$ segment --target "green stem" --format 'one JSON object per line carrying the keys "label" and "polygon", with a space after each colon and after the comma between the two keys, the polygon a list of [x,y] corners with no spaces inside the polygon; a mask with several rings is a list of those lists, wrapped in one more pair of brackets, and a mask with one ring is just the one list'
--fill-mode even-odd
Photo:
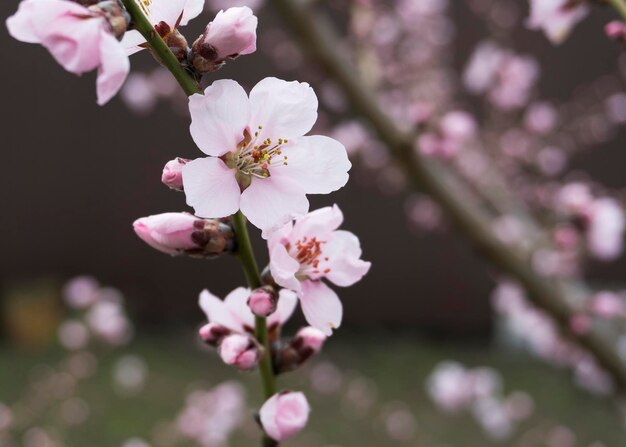
{"label": "green stem", "polygon": [[622,17],[623,20],[626,21],[626,2],[623,0],[607,0]]}
{"label": "green stem", "polygon": [[[241,263],[249,285],[252,289],[260,287],[262,283],[249,235],[247,227],[247,221],[244,215],[239,210],[233,217],[232,223],[235,234],[237,238],[237,254]],[[263,391],[265,400],[268,399],[276,393],[276,383],[272,365],[271,352],[266,318],[257,316],[255,319],[255,335],[259,343],[263,348],[263,353],[259,365]],[[265,435],[262,441],[263,447],[275,447],[279,444]]]}
{"label": "green stem", "polygon": [[161,63],[165,67],[171,72],[188,96],[202,92],[197,83],[181,64],[158,33],[155,31],[154,27],[135,0],[122,0],[125,7],[131,16],[134,26],[142,35],[146,40],[153,53]]}
{"label": "green stem", "polygon": [[[253,289],[261,286],[261,280],[258,267],[255,259],[252,246],[247,229],[247,221],[244,215],[239,210],[233,217],[233,226],[237,239],[238,248],[237,253],[248,281],[249,286]],[[266,318],[260,317],[256,317],[255,322],[255,334],[258,341],[264,348],[264,354],[259,365],[265,398],[267,399],[276,393],[276,387],[271,360],[269,339]]]}
{"label": "green stem", "polygon": [[[197,83],[180,63],[164,41],[156,31],[135,0],[121,0],[131,16],[135,27],[143,36],[155,57],[170,71],[188,96],[202,92]],[[262,285],[260,274],[247,228],[247,221],[244,215],[239,211],[233,217],[233,226],[238,242],[238,257],[241,263],[250,288],[255,289]],[[256,316],[255,323],[255,335],[264,350],[259,367],[265,400],[269,398],[276,393],[276,384],[272,366],[270,346],[266,318]],[[275,447],[279,444],[265,435],[262,441],[263,447]]]}

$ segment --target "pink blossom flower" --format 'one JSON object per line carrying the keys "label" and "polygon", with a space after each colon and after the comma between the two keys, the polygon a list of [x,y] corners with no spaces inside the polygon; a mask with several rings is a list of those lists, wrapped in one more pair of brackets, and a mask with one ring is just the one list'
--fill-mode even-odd
{"label": "pink blossom flower", "polygon": [[[138,2],[147,17],[153,25],[157,25],[163,22],[169,26],[170,30],[174,30],[177,26],[184,26],[201,13],[204,7],[204,0],[141,0]],[[142,45],[146,43],[145,38],[136,30],[129,30],[125,34],[121,42],[128,55],[133,54],[144,49]]]}
{"label": "pink blossom flower", "polygon": [[232,432],[242,424],[246,412],[245,391],[242,385],[236,382],[225,382],[209,390],[195,390],[187,396],[185,406],[176,419],[176,426],[184,437],[194,440],[200,445],[206,447],[226,446]]}
{"label": "pink blossom flower", "polygon": [[257,316],[266,317],[276,311],[276,295],[275,291],[265,288],[259,288],[252,291],[247,303],[251,311]]}
{"label": "pink blossom flower", "polygon": [[614,260],[622,254],[624,246],[624,235],[626,228],[626,217],[623,207],[617,202],[610,198],[602,198],[594,201],[589,210],[589,217],[590,223],[587,235],[587,244],[590,251],[596,258],[607,261]]}
{"label": "pink blossom flower", "polygon": [[219,346],[219,353],[222,359],[227,365],[231,365],[243,371],[247,371],[255,368],[259,361],[261,354],[259,348],[251,337],[247,335],[237,334],[232,334],[224,337]]}
{"label": "pink blossom flower", "polygon": [[218,220],[198,218],[188,213],[165,213],[137,219],[133,224],[136,234],[149,245],[158,250],[174,256],[182,254],[199,257],[214,257],[233,250],[234,244],[234,233],[229,225]]}
{"label": "pink blossom flower", "polygon": [[230,215],[240,209],[253,224],[263,230],[277,228],[294,217],[306,213],[309,206],[306,194],[327,194],[340,188],[347,183],[350,166],[344,146],[335,140],[324,136],[303,136],[311,129],[317,118],[317,99],[311,87],[305,83],[283,81],[275,78],[265,78],[254,87],[248,97],[242,87],[233,80],[218,80],[207,88],[204,95],[196,94],[190,97],[189,104],[192,119],[191,134],[198,147],[210,157],[193,160],[184,167],[183,180],[187,203],[194,208],[197,215],[205,217],[222,217]]}
{"label": "pink blossom flower", "polygon": [[206,28],[200,39],[200,45],[209,45],[215,53],[217,61],[236,56],[250,54],[256,51],[256,32],[258,20],[249,7],[233,7],[226,10],[222,10],[218,12],[215,18]]}
{"label": "pink blossom flower", "polygon": [[623,40],[626,36],[626,23],[619,21],[615,20],[608,23],[605,27],[605,33],[609,38],[617,40]]}
{"label": "pink blossom flower", "polygon": [[479,44],[474,51],[463,73],[463,81],[467,89],[474,94],[485,94],[490,102],[499,109],[507,111],[522,107],[526,104],[540,73],[540,67],[536,60],[531,57],[517,54],[509,50],[500,47],[492,41],[484,41]]}
{"label": "pink blossom flower", "polygon": [[541,29],[553,44],[561,44],[568,36],[572,28],[588,14],[589,9],[583,2],[575,3],[568,0],[530,0],[530,15],[527,21],[527,26],[532,29]]}
{"label": "pink blossom flower", "polygon": [[41,44],[48,50],[59,64],[69,72],[79,75],[97,69],[97,101],[100,106],[106,104],[121,88],[130,70],[129,60],[123,48],[111,31],[111,27],[105,16],[74,2],[63,0],[25,0],[20,3],[18,11],[7,19],[7,27],[11,36],[23,42]]}
{"label": "pink blossom flower", "polygon": [[270,255],[270,270],[276,283],[297,293],[306,319],[310,325],[317,328],[327,335],[331,335],[333,329],[339,327],[342,317],[342,306],[337,294],[321,280],[326,279],[338,286],[347,287],[357,282],[369,271],[371,264],[360,259],[362,253],[359,240],[355,235],[347,231],[337,230],[343,220],[343,215],[337,205],[317,210],[299,218],[269,235],[268,244]]}
{"label": "pink blossom flower", "polygon": [[590,310],[595,314],[603,318],[618,318],[624,316],[626,308],[623,296],[613,292],[607,291],[601,291],[592,296],[589,306]]}
{"label": "pink blossom flower", "polygon": [[[250,289],[239,287],[228,294],[224,300],[220,299],[206,290],[202,291],[200,295],[199,302],[200,306],[207,316],[210,323],[215,323],[237,333],[254,332],[255,318],[247,303],[251,293]],[[282,325],[289,319],[293,312],[297,303],[296,295],[289,290],[284,289],[280,291],[276,311],[269,316],[267,323],[269,327]]]}
{"label": "pink blossom flower", "polygon": [[298,331],[295,337],[294,336],[294,341],[303,349],[309,350],[313,353],[316,354],[320,352],[327,337],[322,331],[313,327],[304,327]]}
{"label": "pink blossom flower", "polygon": [[260,420],[263,427],[268,436],[279,442],[289,439],[299,433],[307,425],[310,408],[307,400],[304,394],[300,392],[283,392],[274,395],[264,403],[260,410]]}
{"label": "pink blossom flower", "polygon": [[164,167],[161,180],[163,184],[174,190],[182,191],[183,187],[182,172],[184,166],[189,160],[178,157],[178,158],[168,161]]}

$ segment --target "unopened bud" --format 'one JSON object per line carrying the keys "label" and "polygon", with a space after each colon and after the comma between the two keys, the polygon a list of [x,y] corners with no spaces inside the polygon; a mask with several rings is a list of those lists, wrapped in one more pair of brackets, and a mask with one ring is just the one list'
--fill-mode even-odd
{"label": "unopened bud", "polygon": [[104,15],[110,24],[112,33],[119,39],[124,35],[130,22],[130,17],[120,5],[119,1],[107,0],[98,2],[87,0],[81,0],[80,3],[88,7],[89,10],[98,14]]}
{"label": "unopened bud", "polygon": [[161,22],[155,26],[155,30],[159,33],[168,47],[180,62],[184,61],[187,57],[188,53],[188,43],[186,39],[176,28],[172,29],[166,22]]}
{"label": "unopened bud", "polygon": [[209,323],[200,328],[199,333],[202,340],[207,344],[214,347],[217,347],[223,338],[231,334],[231,331],[227,328],[223,326],[216,323]]}
{"label": "unopened bud", "polygon": [[224,337],[219,346],[219,353],[223,361],[228,365],[234,366],[243,371],[247,371],[256,367],[259,362],[261,354],[260,348],[251,337],[240,334],[234,334]]}
{"label": "unopened bud", "polygon": [[299,330],[290,343],[281,349],[278,355],[278,372],[280,373],[292,371],[298,368],[314,355],[320,352],[327,337],[323,332],[313,327],[306,327]]}
{"label": "unopened bud", "polygon": [[171,189],[179,191],[183,191],[183,181],[182,174],[183,168],[189,161],[189,160],[178,157],[166,163],[163,170],[161,179],[162,183],[169,187]]}
{"label": "unopened bud", "polygon": [[619,21],[610,21],[605,27],[605,33],[610,39],[619,40],[626,40],[626,23]]}
{"label": "unopened bud", "polygon": [[211,72],[217,70],[223,63],[225,59],[253,53],[256,49],[256,31],[258,20],[249,7],[233,7],[224,11],[220,11],[212,22],[206,28],[202,35],[193,43],[190,56],[190,63],[200,72]]}
{"label": "unopened bud", "polygon": [[278,295],[273,287],[269,286],[263,286],[263,287],[253,290],[249,298],[247,303],[254,315],[261,317],[267,317],[276,311]]}
{"label": "unopened bud", "polygon": [[284,391],[274,395],[264,403],[259,412],[259,418],[262,426],[267,435],[276,441],[281,442],[293,437],[303,430],[307,424],[310,411],[310,407],[304,394],[300,392],[294,392]]}
{"label": "unopened bud", "polygon": [[227,252],[233,252],[235,245],[235,237],[231,226],[219,220],[213,219],[202,219],[187,213],[165,213],[139,219],[132,224],[138,236],[148,244],[158,250],[171,255],[185,254],[196,257],[205,258],[211,258]]}

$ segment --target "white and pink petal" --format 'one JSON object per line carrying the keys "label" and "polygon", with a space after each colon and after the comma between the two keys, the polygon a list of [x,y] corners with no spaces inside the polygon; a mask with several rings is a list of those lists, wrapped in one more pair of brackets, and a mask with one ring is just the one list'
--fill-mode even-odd
{"label": "white and pink petal", "polygon": [[250,92],[251,116],[251,124],[255,126],[263,126],[262,133],[264,139],[268,137],[276,140],[280,138],[291,139],[303,136],[311,130],[317,119],[318,100],[312,88],[306,83],[281,80],[271,76],[260,81]]}
{"label": "white and pink petal", "polygon": [[187,204],[195,209],[195,214],[200,217],[211,218],[225,217],[235,213],[239,209],[241,192],[235,177],[235,171],[227,167],[221,159],[213,157],[205,157],[188,162],[183,168],[183,187],[185,192]]}
{"label": "white and pink petal", "polygon": [[342,322],[343,308],[341,302],[335,292],[327,285],[321,281],[316,281],[306,280],[301,283],[302,290],[299,294],[301,307],[307,322],[312,326],[318,329],[328,336],[332,335],[333,330],[338,328]]}
{"label": "white and pink petal", "polygon": [[248,126],[250,119],[250,103],[247,95],[243,88],[236,82],[232,80],[218,80],[204,90],[204,95],[194,94],[189,99],[189,107],[192,121],[190,131],[194,141],[201,151],[208,155],[215,156],[220,156],[235,150],[237,146],[244,138],[244,131]]}
{"label": "white and pink petal", "polygon": [[262,230],[273,231],[279,228],[292,219],[307,212],[310,205],[303,189],[292,179],[281,177],[258,178],[252,177],[250,186],[242,192],[240,207],[243,214],[248,218],[251,223]]}
{"label": "white and pink petal", "polygon": [[272,171],[273,175],[287,176],[297,181],[307,194],[328,194],[345,186],[349,178],[348,172],[352,165],[348,158],[345,147],[338,141],[329,137],[317,136],[304,136],[289,143],[283,147],[283,152],[288,158],[288,165],[279,166]]}

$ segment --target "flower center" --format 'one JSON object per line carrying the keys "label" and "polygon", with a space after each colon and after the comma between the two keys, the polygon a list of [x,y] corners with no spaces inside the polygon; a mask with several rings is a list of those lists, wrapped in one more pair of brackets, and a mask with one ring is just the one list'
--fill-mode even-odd
{"label": "flower center", "polygon": [[259,125],[253,136],[247,128],[244,132],[244,139],[238,144],[237,148],[232,157],[231,167],[236,168],[238,172],[247,176],[253,176],[259,178],[269,178],[271,167],[288,165],[287,156],[282,154],[281,145],[288,143],[288,139],[279,138],[277,143],[270,138],[266,138],[261,141],[259,134],[263,127]]}
{"label": "flower center", "polygon": [[329,261],[328,257],[323,256],[322,244],[326,244],[326,241],[320,241],[315,237],[309,238],[306,236],[299,240],[292,246],[290,251],[292,256],[300,263],[300,269],[296,275],[303,278],[318,279],[330,272],[330,268],[324,268],[323,264]]}

